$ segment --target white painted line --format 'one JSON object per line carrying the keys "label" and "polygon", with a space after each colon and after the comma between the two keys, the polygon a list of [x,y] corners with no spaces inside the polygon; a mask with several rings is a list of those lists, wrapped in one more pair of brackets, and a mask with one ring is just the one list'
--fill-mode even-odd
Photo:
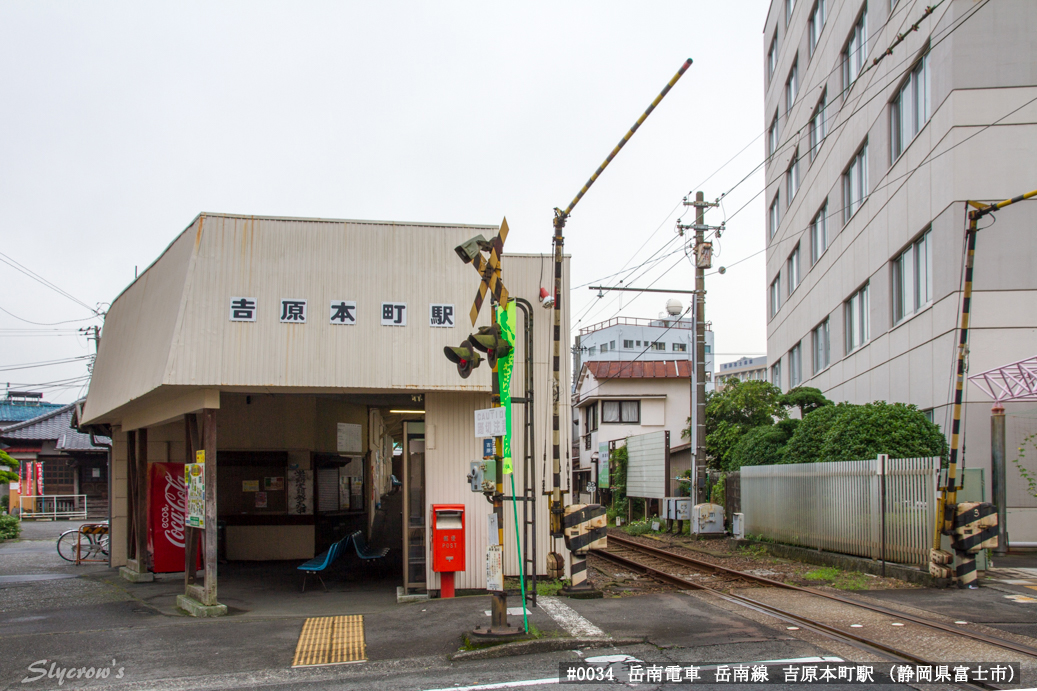
{"label": "white painted line", "polygon": [[557,597],[540,597],[537,602],[553,620],[573,637],[603,637],[607,634],[602,630],[580,615]]}
{"label": "white painted line", "polygon": [[517,681],[488,684],[465,686],[457,686],[438,689],[429,689],[424,691],[474,691],[486,689],[495,689],[525,687],[541,685],[556,684],[560,683],[558,677],[551,677],[542,679]]}

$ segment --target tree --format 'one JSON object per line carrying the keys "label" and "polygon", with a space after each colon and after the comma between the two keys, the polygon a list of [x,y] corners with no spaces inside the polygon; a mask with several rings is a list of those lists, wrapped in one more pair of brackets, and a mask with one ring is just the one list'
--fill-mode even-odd
{"label": "tree", "polygon": [[4,451],[0,450],[0,482],[8,483],[19,481],[18,471],[20,466],[19,462]]}
{"label": "tree", "polygon": [[781,397],[781,404],[789,408],[798,407],[802,418],[811,412],[821,407],[832,405],[832,402],[825,397],[819,389],[812,387],[805,387],[801,386],[792,389]]}
{"label": "tree", "polygon": [[946,456],[947,444],[943,432],[913,405],[877,401],[863,405],[840,404],[835,406],[824,406],[806,415],[785,448],[785,461],[793,463],[862,460],[885,454],[895,458]]}
{"label": "tree", "polygon": [[745,466],[778,464],[784,462],[785,446],[801,421],[796,419],[785,419],[773,425],[764,425],[753,428],[744,433],[730,451],[724,470],[736,471]]}
{"label": "tree", "polygon": [[[781,391],[767,381],[733,381],[721,391],[708,393],[706,401],[706,433],[705,446],[711,467],[719,469],[728,466],[730,451],[746,432],[756,427],[773,425],[776,419],[781,420],[787,418],[787,410],[781,402]],[[681,435],[689,439],[692,419],[688,418],[689,427]]]}

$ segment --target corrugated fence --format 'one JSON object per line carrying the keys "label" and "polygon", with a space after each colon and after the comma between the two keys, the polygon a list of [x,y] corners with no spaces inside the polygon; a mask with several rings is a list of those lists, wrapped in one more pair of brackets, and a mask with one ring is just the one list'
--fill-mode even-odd
{"label": "corrugated fence", "polygon": [[741,467],[740,475],[741,507],[745,517],[746,533],[783,543],[876,559],[884,558],[897,563],[920,564],[927,563],[935,517],[936,482],[940,466],[940,458],[880,459],[871,460]]}

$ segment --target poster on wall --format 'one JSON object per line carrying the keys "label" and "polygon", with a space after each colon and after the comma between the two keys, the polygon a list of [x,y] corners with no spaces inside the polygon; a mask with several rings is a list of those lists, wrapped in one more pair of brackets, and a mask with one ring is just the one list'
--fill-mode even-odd
{"label": "poster on wall", "polygon": [[283,491],[284,487],[284,477],[264,477],[264,491]]}
{"label": "poster on wall", "polygon": [[268,496],[267,492],[263,491],[257,491],[255,494],[255,508],[268,508]]}
{"label": "poster on wall", "polygon": [[287,484],[288,513],[292,515],[313,515],[313,470],[293,469],[288,471]]}
{"label": "poster on wall", "polygon": [[486,555],[486,589],[489,591],[504,591],[502,560],[502,545],[488,545]]}
{"label": "poster on wall", "polygon": [[599,488],[605,489],[609,488],[609,468],[610,464],[608,442],[599,442],[598,477],[597,484]]}
{"label": "poster on wall", "polygon": [[183,476],[186,487],[186,527],[205,529],[205,495],[204,472],[204,463],[185,464]]}
{"label": "poster on wall", "polygon": [[[148,549],[152,556],[152,570],[158,574],[184,571],[185,557],[184,552],[185,540],[187,489],[184,469],[186,464],[155,462],[149,464],[147,504],[148,520]],[[200,554],[197,565],[201,565]]]}
{"label": "poster on wall", "polygon": [[243,480],[242,483],[242,492],[259,492],[259,480]]}

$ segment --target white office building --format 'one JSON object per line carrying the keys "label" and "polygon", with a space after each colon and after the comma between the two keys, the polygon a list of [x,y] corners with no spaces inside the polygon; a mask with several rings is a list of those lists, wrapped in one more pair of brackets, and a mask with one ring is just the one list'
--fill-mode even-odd
{"label": "white office building", "polygon": [[[784,390],[803,384],[820,388],[831,400],[863,403],[878,400],[916,404],[949,433],[963,273],[966,200],[996,201],[1013,197],[1037,187],[1037,3],[1027,0],[946,0],[932,11],[920,0],[772,0],[764,29],[767,242],[768,362],[770,379]],[[1019,203],[983,220],[976,251],[968,363],[971,374],[1037,355],[1037,272],[1037,204]],[[986,469],[985,497],[990,498],[990,398],[966,383],[965,466]],[[1008,463],[1008,527],[1013,546],[1037,546],[1037,500],[1028,495],[1015,467]],[[1008,457],[1033,425],[1020,406],[1008,405]]]}

